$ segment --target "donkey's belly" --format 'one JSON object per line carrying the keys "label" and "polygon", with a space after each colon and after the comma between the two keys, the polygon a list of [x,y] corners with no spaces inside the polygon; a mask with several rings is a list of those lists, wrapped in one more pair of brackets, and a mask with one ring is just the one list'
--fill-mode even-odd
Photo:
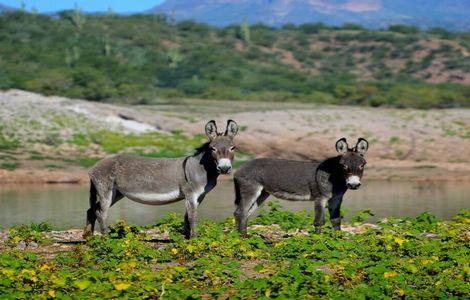
{"label": "donkey's belly", "polygon": [[144,204],[155,205],[160,205],[172,203],[184,199],[184,195],[179,191],[172,191],[166,193],[144,192],[131,192],[123,193],[126,197],[136,202]]}
{"label": "donkey's belly", "polygon": [[283,191],[277,191],[273,192],[270,192],[270,194],[280,199],[294,201],[307,201],[311,200],[311,195],[309,194],[299,194],[291,193]]}

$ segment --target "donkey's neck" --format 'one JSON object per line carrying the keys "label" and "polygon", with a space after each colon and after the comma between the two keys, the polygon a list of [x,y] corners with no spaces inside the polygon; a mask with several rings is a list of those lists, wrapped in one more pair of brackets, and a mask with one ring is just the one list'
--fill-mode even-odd
{"label": "donkey's neck", "polygon": [[332,157],[325,160],[319,165],[317,169],[317,173],[321,173],[322,172],[327,173],[329,178],[329,182],[333,183],[334,185],[341,186],[341,187],[346,186],[346,182],[342,173],[342,167],[340,163],[339,162],[341,158],[341,155],[333,157]]}
{"label": "donkey's neck", "polygon": [[207,173],[207,178],[210,179],[215,179],[217,178],[219,174],[217,170],[216,165],[209,150],[205,150],[195,154],[188,159],[190,159],[194,160],[201,169],[202,170]]}
{"label": "donkey's neck", "polygon": [[342,168],[339,162],[341,158],[341,156],[334,156],[336,157],[332,157],[328,158],[321,162],[321,163],[318,168],[318,169],[331,174],[341,171],[341,167]]}

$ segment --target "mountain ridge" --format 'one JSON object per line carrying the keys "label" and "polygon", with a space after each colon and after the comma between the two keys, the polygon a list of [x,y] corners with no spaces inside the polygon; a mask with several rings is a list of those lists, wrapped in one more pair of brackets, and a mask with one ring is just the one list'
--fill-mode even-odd
{"label": "mountain ridge", "polygon": [[357,23],[370,28],[380,28],[395,24],[415,25],[423,28],[438,27],[438,26],[460,31],[470,30],[469,0],[452,0],[451,6],[447,0],[445,4],[438,0],[418,1],[392,0],[245,0],[198,0],[194,1],[182,0],[168,0],[145,12],[149,13],[162,13],[172,15],[178,20],[190,19],[218,26],[224,26],[239,23],[245,19],[250,23],[263,23],[273,26],[281,26],[288,23],[298,24],[314,22],[322,22],[328,25],[338,26],[347,23]]}
{"label": "mountain ridge", "polygon": [[5,5],[0,3],[0,13],[2,12],[11,11],[15,10],[15,8]]}

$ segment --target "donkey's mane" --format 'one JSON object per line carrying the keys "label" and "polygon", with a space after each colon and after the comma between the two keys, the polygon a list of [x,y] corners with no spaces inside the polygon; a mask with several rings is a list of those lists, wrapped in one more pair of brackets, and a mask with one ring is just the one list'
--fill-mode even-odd
{"label": "donkey's mane", "polygon": [[208,150],[210,142],[209,140],[208,142],[206,142],[200,146],[196,148],[194,154],[192,155],[197,155],[203,153],[204,151],[205,153],[207,149]]}

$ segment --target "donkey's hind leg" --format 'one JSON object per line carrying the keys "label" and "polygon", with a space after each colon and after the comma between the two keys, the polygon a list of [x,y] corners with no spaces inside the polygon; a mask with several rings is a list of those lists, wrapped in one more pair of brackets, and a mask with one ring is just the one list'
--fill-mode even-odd
{"label": "donkey's hind leg", "polygon": [[102,191],[98,191],[99,207],[96,211],[96,217],[100,226],[100,231],[104,236],[107,232],[107,220],[109,208],[119,200],[123,197],[122,194],[116,191],[114,184],[112,184]]}
{"label": "donkey's hind leg", "polygon": [[236,209],[234,215],[236,223],[236,226],[241,235],[245,237],[247,236],[247,225],[248,217],[252,215],[256,210],[261,203],[270,195],[264,191],[262,186],[258,185],[253,185],[248,183],[235,180],[235,185],[236,201],[235,199]]}

